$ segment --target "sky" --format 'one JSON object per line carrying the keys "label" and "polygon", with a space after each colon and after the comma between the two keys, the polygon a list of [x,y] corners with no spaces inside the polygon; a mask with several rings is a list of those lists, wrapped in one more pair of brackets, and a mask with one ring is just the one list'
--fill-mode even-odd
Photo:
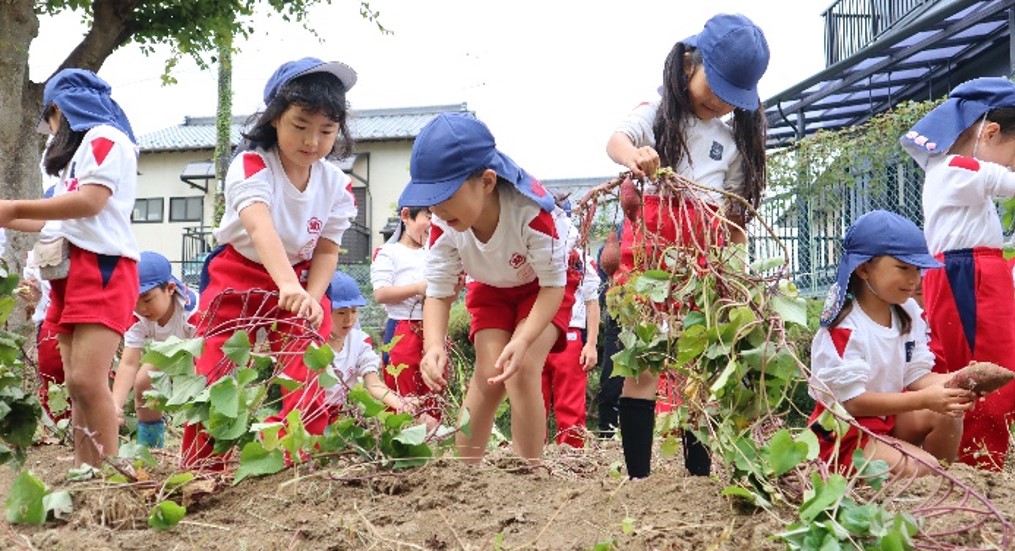
{"label": "sky", "polygon": [[[319,38],[299,26],[265,14],[254,14],[254,35],[235,44],[240,50],[233,58],[233,114],[249,114],[261,108],[263,84],[280,63],[306,56],[343,61],[357,70],[359,81],[347,96],[352,109],[390,108],[466,103],[491,129],[499,148],[540,179],[612,176],[623,169],[608,159],[604,146],[617,123],[638,103],[656,98],[665,58],[675,42],[699,32],[708,18],[717,13],[743,13],[765,31],[772,58],[758,89],[763,100],[791,87],[823,69],[823,13],[829,3],[810,0],[714,0],[707,2],[680,0],[520,0],[496,2],[485,0],[370,0],[390,34],[382,34],[374,24],[360,17],[357,0],[335,0],[335,4],[314,7],[311,24]],[[185,116],[212,116],[216,107],[216,67],[203,70],[186,58],[172,71],[179,83],[163,87],[160,77],[169,49],[161,48],[146,58],[137,46],[127,45],[110,56],[98,73],[112,85],[113,95],[127,113],[138,136],[182,123]],[[41,17],[39,37],[30,46],[30,76],[36,82],[46,79],[86,32],[78,14],[69,13],[53,18]]]}

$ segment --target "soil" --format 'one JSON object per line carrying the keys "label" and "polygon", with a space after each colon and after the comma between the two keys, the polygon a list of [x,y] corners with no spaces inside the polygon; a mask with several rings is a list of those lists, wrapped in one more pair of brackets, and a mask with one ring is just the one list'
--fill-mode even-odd
{"label": "soil", "polygon": [[[721,496],[723,486],[717,478],[689,477],[678,459],[654,456],[653,474],[646,480],[631,483],[617,473],[624,460],[618,441],[604,441],[582,451],[548,445],[544,467],[528,470],[506,449],[493,451],[480,466],[467,466],[451,459],[438,459],[423,467],[400,472],[296,468],[268,477],[247,479],[235,486],[225,485],[191,504],[183,521],[172,530],[160,531],[146,527],[151,502],[125,487],[109,487],[97,481],[68,483],[65,478],[72,461],[72,450],[64,444],[41,445],[31,449],[27,468],[51,488],[71,490],[75,509],[67,518],[36,526],[3,524],[5,534],[0,543],[5,548],[60,550],[153,549],[249,550],[300,549],[354,550],[365,549],[516,549],[571,550],[600,549],[674,549],[761,550],[786,548],[771,537],[794,519],[790,509],[763,511],[747,509]],[[987,495],[997,509],[1009,515],[1015,511],[1015,477],[1010,466],[1006,473],[981,473],[961,465],[952,468],[958,477]],[[16,472],[6,466],[0,472],[0,486],[6,495]],[[173,456],[161,457],[163,476],[172,472]],[[911,492],[934,492],[935,484],[916,484]]]}

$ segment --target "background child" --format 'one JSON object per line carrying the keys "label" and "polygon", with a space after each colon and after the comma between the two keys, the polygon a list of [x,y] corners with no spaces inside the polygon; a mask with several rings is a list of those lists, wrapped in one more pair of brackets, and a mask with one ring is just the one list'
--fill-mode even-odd
{"label": "background child", "polygon": [[136,321],[125,334],[123,349],[113,384],[113,398],[119,423],[124,424],[123,407],[129,393],[133,390],[135,410],[137,418],[137,442],[148,447],[164,447],[164,422],[161,412],[147,407],[144,392],[152,388],[149,372],[153,367],[148,364],[140,365],[144,346],[150,342],[161,342],[172,336],[182,339],[192,338],[198,317],[194,312],[197,306],[197,297],[185,285],[172,275],[170,261],[160,254],[152,251],[142,251],[138,265],[139,293],[134,310]]}
{"label": "background child", "polygon": [[[335,273],[328,291],[332,312],[332,327],[327,341],[336,355],[328,369],[340,382],[325,391],[325,400],[330,412],[329,419],[333,419],[346,404],[348,390],[361,382],[371,395],[396,412],[417,412],[418,402],[402,396],[389,388],[379,376],[381,359],[374,350],[371,339],[358,325],[358,308],[365,306],[366,302],[353,278],[340,271]],[[436,419],[422,412],[419,419],[433,429],[437,423]]]}
{"label": "background child", "polygon": [[833,400],[840,402],[858,423],[877,434],[888,436],[900,449],[933,465],[937,459],[954,462],[961,436],[963,413],[972,407],[975,397],[970,391],[942,387],[949,376],[930,372],[935,360],[927,345],[926,328],[917,303],[911,298],[921,278],[920,269],[941,267],[929,254],[921,230],[909,220],[888,211],[875,210],[860,217],[846,232],[835,284],[830,289],[821,318],[821,325],[812,342],[811,395],[818,401],[809,423],[819,437],[821,459],[847,469],[852,465],[852,453],[861,448],[868,459],[886,460],[895,474],[928,474],[925,465],[908,461],[899,449],[868,438],[853,427],[843,436],[835,456],[836,434],[823,430],[816,420]]}
{"label": "background child", "polygon": [[386,385],[404,396],[429,396],[425,406],[431,414],[439,416],[441,407],[435,395],[423,382],[419,366],[423,353],[423,335],[422,331],[423,301],[427,286],[425,276],[425,247],[432,217],[427,207],[399,207],[398,212],[400,222],[399,227],[388,241],[377,250],[371,263],[370,274],[375,300],[384,306],[388,316],[383,339],[386,346],[397,336],[397,341],[389,352],[381,354],[385,366],[395,366],[404,365],[404,369],[396,376],[384,370],[382,375]]}
{"label": "background child", "polygon": [[[640,180],[652,179],[659,166],[670,166],[679,174],[698,183],[737,194],[757,207],[765,185],[765,126],[756,85],[767,69],[770,51],[762,31],[744,16],[720,14],[710,18],[701,32],[676,43],[665,61],[660,99],[639,105],[622,123],[606,145],[609,158],[631,170]],[[647,372],[625,381],[619,409],[625,459],[630,478],[643,478],[650,474],[656,395],[659,377]],[[659,227],[660,249],[704,227],[716,227],[716,212],[691,212],[691,217],[681,216],[684,227],[676,228],[671,213],[681,208],[680,199],[658,195],[654,185],[644,186],[644,215],[647,227]],[[624,223],[621,244],[621,266],[615,276],[622,282],[634,266],[634,250],[651,258],[660,251],[648,248],[639,223]],[[707,450],[687,431],[684,435],[685,464],[692,475],[707,475],[711,469]],[[746,225],[745,213],[736,205],[727,205],[724,215],[742,228]],[[733,242],[746,242],[746,237],[738,227],[729,227]],[[723,208],[720,195],[714,194],[704,198],[717,211]],[[732,128],[721,119],[732,113]]]}
{"label": "background child", "polygon": [[[197,372],[206,377],[209,386],[232,368],[220,348],[231,335],[229,331],[212,331],[217,325],[239,317],[244,306],[243,294],[218,295],[226,290],[261,289],[278,292],[277,306],[281,312],[308,319],[323,339],[330,333],[331,310],[324,295],[336,268],[340,241],[356,212],[350,178],[325,158],[346,155],[352,147],[347,121],[346,92],[356,83],[356,73],[343,63],[304,58],[281,65],[264,86],[265,108],[246,137],[249,146],[232,160],[225,182],[225,213],[214,235],[220,246],[206,260],[202,274],[200,308],[207,313],[196,330],[205,339],[204,352],[197,362]],[[300,351],[287,348],[280,369],[284,375],[303,384],[292,392],[283,389],[282,409],[276,420],[282,420],[291,411],[298,408],[307,431],[320,435],[327,423],[323,393],[316,383],[316,377],[302,362]],[[187,425],[183,437],[183,465],[190,466],[211,453],[212,445],[196,426]],[[268,332],[275,353],[288,337],[278,334],[294,327],[286,323],[283,329]]]}
{"label": "background child", "polygon": [[116,417],[107,376],[121,337],[132,322],[132,312],[137,291],[137,246],[129,223],[136,195],[137,156],[133,133],[125,114],[111,97],[110,86],[91,71],[66,68],[52,77],[45,86],[39,130],[55,135],[43,158],[46,172],[61,178],[51,199],[0,201],[0,226],[23,231],[42,231],[33,257],[44,269],[52,287],[46,321],[57,332],[68,393],[73,404],[71,419],[74,430],[74,455],[76,467],[84,463],[97,467],[105,455],[117,455],[118,437]]}
{"label": "background child", "polygon": [[[1004,78],[979,78],[958,85],[945,102],[923,117],[901,140],[902,145],[926,172],[923,192],[924,230],[930,251],[944,264],[944,268],[928,270],[923,281],[923,293],[932,340],[930,345],[938,360],[935,371],[947,373],[964,367],[974,360],[991,362],[1015,370],[1015,291],[1011,270],[1002,253],[1003,232],[994,196],[1015,197],[1015,176],[1011,171],[1015,161],[1015,84]],[[990,394],[965,416],[965,428],[959,456],[962,462],[985,469],[1000,470],[1004,465],[1010,442],[1010,424],[1015,416],[1015,387],[1008,385]]]}
{"label": "background child", "polygon": [[467,287],[466,306],[472,316],[470,332],[475,344],[476,367],[463,403],[470,416],[470,435],[460,431],[456,436],[458,454],[468,463],[478,463],[485,452],[497,409],[506,394],[510,397],[513,447],[520,456],[535,462],[541,455],[546,433],[546,422],[541,393],[541,373],[548,351],[563,349],[576,280],[568,284],[567,258],[574,245],[573,226],[543,186],[497,149],[493,136],[483,123],[466,113],[441,114],[423,128],[414,144],[410,161],[411,179],[398,203],[408,206],[430,206],[433,214],[427,263],[427,299],[424,305],[425,353],[420,366],[427,386],[442,391],[447,385],[448,356],[445,346],[450,308],[459,287],[459,274],[464,270],[472,280]]}
{"label": "background child", "polygon": [[[576,292],[569,325],[566,335],[566,346],[564,350],[548,353],[542,374],[542,390],[547,417],[553,411],[556,421],[556,440],[558,444],[566,444],[576,448],[584,448],[586,429],[586,391],[588,374],[598,363],[598,339],[600,318],[599,297],[600,280],[595,263],[590,256],[580,252],[572,257],[572,269],[582,271],[579,288]],[[570,202],[566,198],[561,206],[570,217]]]}

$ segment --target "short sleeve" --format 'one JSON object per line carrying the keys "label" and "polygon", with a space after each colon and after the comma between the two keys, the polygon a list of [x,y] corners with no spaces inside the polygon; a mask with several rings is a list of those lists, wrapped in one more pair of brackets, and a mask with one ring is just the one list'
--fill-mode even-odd
{"label": "short sleeve", "polygon": [[379,372],[381,361],[379,355],[375,352],[369,339],[369,337],[365,337],[363,341],[360,345],[360,351],[356,361],[357,371],[360,377],[368,373],[375,373]]}
{"label": "short sleeve", "polygon": [[599,289],[601,282],[595,263],[591,258],[586,258],[585,263],[585,270],[579,291],[579,295],[582,301],[586,302],[598,300],[599,296]]}
{"label": "short sleeve", "polygon": [[431,226],[429,246],[426,255],[426,263],[427,297],[443,298],[452,296],[457,285],[459,276],[464,268],[458,248],[451,230],[438,218],[434,215]]}
{"label": "short sleeve", "polygon": [[327,239],[337,244],[340,244],[345,231],[351,226],[352,220],[356,218],[358,211],[352,191],[352,184],[348,177],[341,173],[345,180],[345,185],[343,191],[337,194],[330,210],[327,221],[322,230],[321,238]]}
{"label": "short sleeve", "polygon": [[136,158],[133,148],[121,141],[99,135],[92,137],[79,147],[86,148],[86,154],[77,158],[81,160],[74,168],[73,178],[81,185],[94,184],[102,185],[115,193],[118,189],[125,167],[133,165],[136,173]]}
{"label": "short sleeve", "polygon": [[[837,327],[830,329],[819,329],[812,342],[811,359],[812,385],[811,396],[824,402],[826,397],[814,393],[826,385],[838,402],[844,402],[865,393],[870,373],[870,367],[865,358],[860,339],[855,337],[851,328]],[[821,384],[814,385],[815,380]]]}
{"label": "short sleeve", "polygon": [[741,197],[745,197],[746,185],[746,178],[743,166],[743,157],[740,151],[735,148],[734,149],[723,183],[723,187],[724,191],[735,194]]}
{"label": "short sleeve", "polygon": [[134,348],[138,349],[143,348],[150,336],[148,333],[146,325],[143,321],[138,319],[127,331],[124,335],[124,348]]}
{"label": "short sleeve", "polygon": [[527,247],[527,260],[535,271],[540,287],[564,287],[566,283],[568,258],[572,241],[571,231],[578,232],[570,222],[563,223],[556,217],[565,215],[557,209],[552,213],[541,210],[530,220],[523,230]]}
{"label": "short sleeve", "polygon": [[654,102],[645,102],[640,104],[623,119],[614,130],[617,133],[621,133],[627,136],[636,147],[649,146],[654,146],[655,142],[653,127],[653,123],[659,106],[659,101]]}
{"label": "short sleeve", "polygon": [[371,284],[374,290],[394,285],[395,267],[394,260],[388,246],[382,246],[378,250],[374,258],[371,263],[370,272]]}
{"label": "short sleeve", "polygon": [[253,151],[247,151],[242,153],[233,160],[227,172],[225,184],[225,196],[226,208],[238,212],[256,202],[261,202],[271,207],[273,196],[272,174],[267,162],[260,153]]}

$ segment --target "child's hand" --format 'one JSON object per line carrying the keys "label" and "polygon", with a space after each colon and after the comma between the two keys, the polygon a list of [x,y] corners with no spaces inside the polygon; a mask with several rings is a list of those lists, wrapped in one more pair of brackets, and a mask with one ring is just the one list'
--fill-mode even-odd
{"label": "child's hand", "polygon": [[323,319],[323,310],[318,302],[301,286],[297,283],[286,284],[279,287],[279,306],[284,310],[292,313],[299,317],[308,318],[314,328],[319,327]]}
{"label": "child's hand", "polygon": [[952,388],[946,388],[939,384],[935,384],[928,387],[919,392],[924,392],[926,403],[926,408],[936,412],[954,417],[960,417],[975,404],[975,394],[968,390]]}
{"label": "child's hand", "polygon": [[14,219],[13,202],[9,200],[0,200],[0,227],[5,227]]}
{"label": "child's hand", "polygon": [[421,360],[420,367],[422,377],[426,385],[431,389],[435,391],[443,391],[447,385],[446,375],[448,360],[447,354],[442,345],[428,350]]}
{"label": "child's hand", "polygon": [[656,150],[649,146],[644,146],[634,150],[624,164],[628,168],[632,171],[635,177],[640,180],[651,178],[660,167],[660,159]]}
{"label": "child's hand", "polygon": [[30,304],[37,304],[41,297],[41,292],[38,281],[33,276],[22,280],[17,288],[19,297],[26,302]]}
{"label": "child's hand", "polygon": [[502,371],[501,375],[496,376],[488,379],[488,384],[497,384],[502,383],[513,375],[517,371],[526,352],[530,344],[520,339],[512,339],[504,348],[495,363],[494,368]]}
{"label": "child's hand", "polygon": [[585,372],[590,372],[598,365],[598,355],[595,344],[587,343],[583,348],[580,355],[579,362]]}

